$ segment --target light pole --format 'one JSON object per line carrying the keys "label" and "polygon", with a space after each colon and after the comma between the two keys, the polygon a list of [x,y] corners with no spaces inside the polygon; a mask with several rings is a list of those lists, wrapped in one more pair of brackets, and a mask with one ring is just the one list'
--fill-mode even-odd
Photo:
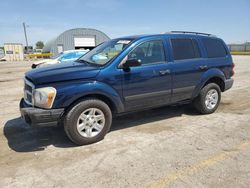
{"label": "light pole", "polygon": [[26,29],[26,25],[24,21],[23,23],[24,32],[26,43],[26,52],[29,53],[28,46],[28,41]]}

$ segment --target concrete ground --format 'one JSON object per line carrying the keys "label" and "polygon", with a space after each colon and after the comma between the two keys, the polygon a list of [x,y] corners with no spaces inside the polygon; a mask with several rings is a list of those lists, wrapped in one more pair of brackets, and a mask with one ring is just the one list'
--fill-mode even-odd
{"label": "concrete ground", "polygon": [[198,115],[190,105],[171,107],[165,107],[136,113],[115,119],[112,128],[103,141],[92,145],[77,147],[69,141],[62,128],[30,128],[20,117],[18,107],[19,101],[23,94],[23,73],[29,69],[31,63],[0,63],[0,101],[1,105],[0,116],[0,187],[122,187],[223,187],[227,188],[234,187],[250,187],[250,56],[233,56],[236,67],[235,83],[233,88],[223,94],[220,106],[216,113],[209,115]]}

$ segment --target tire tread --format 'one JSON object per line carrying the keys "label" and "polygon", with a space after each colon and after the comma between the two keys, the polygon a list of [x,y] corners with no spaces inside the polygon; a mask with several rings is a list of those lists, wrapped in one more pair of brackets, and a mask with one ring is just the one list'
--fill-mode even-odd
{"label": "tire tread", "polygon": [[[194,106],[199,113],[204,114],[210,114],[212,113],[217,109],[220,102],[221,96],[221,91],[219,86],[215,83],[210,83],[206,85],[201,89],[201,90],[199,94],[194,100],[193,102]],[[211,109],[211,110],[206,107],[205,102],[205,98],[207,93],[211,88],[212,90],[212,88],[217,90],[219,96],[217,105],[216,104],[215,108]]]}
{"label": "tire tread", "polygon": [[[64,129],[66,134],[70,140],[78,145],[85,145],[97,142],[103,139],[106,134],[109,130],[111,126],[112,120],[112,113],[108,105],[104,102],[98,99],[92,98],[88,98],[81,101],[69,109],[68,113],[65,115],[64,120]],[[98,106],[104,109],[105,111],[106,117],[107,115],[105,122],[105,126],[100,134],[95,137],[87,139],[86,138],[82,139],[77,135],[73,129],[73,123],[75,114],[79,113],[79,112],[82,108],[83,110],[85,106],[92,106],[90,105]]]}

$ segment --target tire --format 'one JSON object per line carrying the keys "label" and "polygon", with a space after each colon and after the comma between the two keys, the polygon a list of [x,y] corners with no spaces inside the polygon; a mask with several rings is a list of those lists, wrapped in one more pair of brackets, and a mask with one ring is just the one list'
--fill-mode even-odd
{"label": "tire", "polygon": [[[195,99],[193,102],[194,106],[199,113],[204,114],[210,114],[214,112],[215,112],[219,105],[221,98],[221,92],[220,88],[217,84],[213,83],[209,83],[201,89],[200,93]],[[215,94],[213,95],[212,96],[212,100],[206,98],[209,98],[210,94]],[[217,93],[217,100],[214,99],[216,95],[216,91]],[[208,101],[212,101],[211,104],[209,104],[210,102]],[[216,103],[214,102],[217,101]]]}
{"label": "tire", "polygon": [[[108,105],[102,101],[97,99],[87,99],[78,103],[71,108],[67,113],[64,118],[64,129],[67,135],[71,141],[78,145],[85,145],[94,143],[102,140],[110,129],[112,121],[112,114],[110,109]],[[82,127],[84,127],[82,131]],[[94,118],[94,120],[91,119]]]}

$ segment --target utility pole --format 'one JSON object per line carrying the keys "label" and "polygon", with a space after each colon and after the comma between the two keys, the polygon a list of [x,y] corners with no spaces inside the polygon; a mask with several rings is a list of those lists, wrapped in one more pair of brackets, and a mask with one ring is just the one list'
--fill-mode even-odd
{"label": "utility pole", "polygon": [[28,41],[27,37],[26,26],[25,22],[23,22],[24,33],[26,42],[26,49],[27,51],[25,52],[29,53],[28,46]]}

